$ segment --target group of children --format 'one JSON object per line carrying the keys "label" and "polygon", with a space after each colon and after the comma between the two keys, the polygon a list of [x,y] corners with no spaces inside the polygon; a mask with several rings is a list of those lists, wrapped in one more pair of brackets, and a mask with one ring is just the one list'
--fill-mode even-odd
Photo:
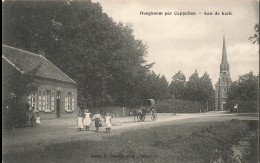
{"label": "group of children", "polygon": [[[77,122],[78,131],[81,131],[85,126],[85,130],[88,131],[89,131],[89,127],[90,127],[92,123],[92,126],[96,128],[96,131],[98,131],[100,126],[101,127],[102,127],[101,118],[102,120],[100,113],[99,115],[98,110],[94,116],[93,116],[92,120],[90,116],[91,113],[87,110],[86,111],[84,114],[84,118],[80,117],[77,117],[76,123]],[[111,128],[111,117],[108,112],[105,117],[105,124],[106,132],[110,132]],[[91,122],[93,121],[94,123]]]}

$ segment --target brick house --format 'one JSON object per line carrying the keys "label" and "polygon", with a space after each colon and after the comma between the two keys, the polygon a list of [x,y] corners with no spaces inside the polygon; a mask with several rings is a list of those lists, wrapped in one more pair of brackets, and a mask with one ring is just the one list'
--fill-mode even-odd
{"label": "brick house", "polygon": [[19,49],[5,45],[2,45],[2,102],[11,95],[10,89],[16,84],[15,77],[17,75],[22,75],[27,74],[32,72],[32,70],[36,70],[33,74],[34,82],[37,82],[38,86],[36,91],[31,93],[23,99],[30,104],[30,109],[34,110],[42,119],[53,119],[62,117],[64,118],[75,117],[79,111],[77,105],[77,87],[76,82],[64,73],[43,56]]}

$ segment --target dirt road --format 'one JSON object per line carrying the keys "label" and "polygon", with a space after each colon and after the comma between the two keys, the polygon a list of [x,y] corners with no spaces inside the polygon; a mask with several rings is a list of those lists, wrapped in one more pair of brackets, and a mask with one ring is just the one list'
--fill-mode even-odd
{"label": "dirt road", "polygon": [[97,141],[102,140],[103,137],[120,134],[125,131],[138,130],[157,126],[166,125],[173,125],[185,123],[195,122],[218,121],[222,121],[234,119],[251,120],[259,120],[259,114],[231,114],[224,112],[209,112],[205,113],[181,114],[174,115],[170,113],[164,113],[158,114],[157,121],[152,121],[148,115],[144,122],[140,122],[134,121],[134,117],[125,117],[113,118],[112,121],[113,126],[111,133],[104,133],[105,129],[101,127],[100,132],[94,132],[95,127],[91,127],[89,131],[84,131],[78,132],[76,127],[76,123],[75,119],[66,119],[44,120],[41,121],[41,125],[33,127],[15,129],[14,131],[2,133],[3,137],[2,141],[3,143],[2,153],[11,152],[16,152],[28,150],[31,150],[35,148],[44,148],[46,145],[51,144],[79,140],[90,140]]}

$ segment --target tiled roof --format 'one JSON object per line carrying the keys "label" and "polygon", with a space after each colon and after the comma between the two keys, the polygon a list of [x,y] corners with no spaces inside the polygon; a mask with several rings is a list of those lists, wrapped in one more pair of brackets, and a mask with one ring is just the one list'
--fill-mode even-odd
{"label": "tiled roof", "polygon": [[26,51],[12,47],[6,45],[2,45],[2,57],[19,71],[24,74],[28,74],[33,73],[33,75],[50,79],[67,82],[73,83],[77,83],[73,80],[54,65],[48,60],[44,57],[40,55]]}

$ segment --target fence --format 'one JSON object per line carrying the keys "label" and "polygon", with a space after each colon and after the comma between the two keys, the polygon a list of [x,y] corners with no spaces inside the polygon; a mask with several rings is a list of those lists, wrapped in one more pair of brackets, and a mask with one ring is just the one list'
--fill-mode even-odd
{"label": "fence", "polygon": [[[89,109],[89,110],[93,115],[97,112],[96,111],[97,109],[102,116],[106,115],[107,112],[108,114],[109,112],[110,116],[115,117],[120,117],[129,116],[130,114],[130,108],[128,107],[99,107],[101,108],[97,108],[96,110],[93,109]],[[81,114],[83,115],[84,114],[84,110],[81,110]]]}

